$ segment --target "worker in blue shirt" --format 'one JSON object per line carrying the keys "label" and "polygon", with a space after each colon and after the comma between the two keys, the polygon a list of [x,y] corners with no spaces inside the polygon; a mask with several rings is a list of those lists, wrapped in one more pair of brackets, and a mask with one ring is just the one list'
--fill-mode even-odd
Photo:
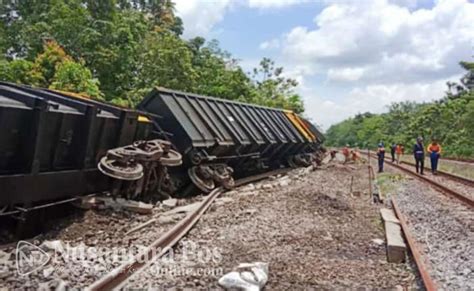
{"label": "worker in blue shirt", "polygon": [[381,141],[378,145],[377,153],[378,161],[379,170],[378,171],[379,173],[383,172],[384,160],[385,156],[385,152],[384,143],[382,142]]}
{"label": "worker in blue shirt", "polygon": [[422,137],[418,137],[416,142],[413,148],[413,152],[415,161],[416,172],[421,174],[422,175],[423,175],[424,165],[424,161],[425,155],[424,150],[423,139]]}

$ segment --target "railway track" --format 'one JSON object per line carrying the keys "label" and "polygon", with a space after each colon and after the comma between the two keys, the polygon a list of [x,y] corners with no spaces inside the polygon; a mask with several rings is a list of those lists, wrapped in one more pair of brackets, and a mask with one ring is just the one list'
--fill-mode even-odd
{"label": "railway track", "polygon": [[428,270],[429,268],[428,264],[422,255],[421,247],[417,243],[408,227],[408,223],[406,218],[401,211],[397,201],[395,197],[392,197],[392,204],[395,211],[396,215],[400,222],[401,227],[412,254],[417,267],[424,284],[427,291],[434,291],[438,289],[438,288],[433,279],[430,275]]}
{"label": "railway track", "polygon": [[[444,181],[435,181],[427,176],[418,174],[412,170],[400,165],[386,160],[385,163],[406,173],[414,177],[427,183],[441,191],[443,193],[451,197],[453,197],[461,201],[471,207],[474,207],[474,200],[469,194],[461,193],[459,191],[451,189],[451,188],[445,185],[441,184]],[[468,187],[473,187],[472,185],[473,181],[461,177],[446,173],[447,172],[442,172],[443,177],[445,177],[451,180],[459,183],[462,179],[464,185],[469,184]],[[371,156],[376,158],[375,154],[371,154]]]}
{"label": "railway track", "polygon": [[[127,283],[129,278],[145,269],[151,263],[162,256],[186,235],[186,234],[198,221],[217,197],[225,191],[221,186],[212,191],[200,205],[196,210],[187,215],[184,219],[179,222],[162,236],[149,245],[146,250],[140,253],[132,260],[118,267],[103,277],[96,281],[86,289],[90,290],[112,290],[123,288]],[[257,181],[274,175],[283,174],[291,170],[287,168],[284,168],[261,174],[248,177],[235,181],[235,185],[238,186]]]}
{"label": "railway track", "polygon": [[[469,253],[469,235],[460,229],[466,229],[466,225],[470,225],[472,220],[472,208],[473,202],[471,198],[466,197],[447,187],[415,173],[410,169],[387,161],[388,164],[434,186],[429,192],[418,191],[416,186],[410,190],[401,190],[391,197],[392,205],[398,219],[412,255],[426,290],[431,291],[446,289],[446,282],[450,280],[454,284],[459,284],[459,278],[453,280],[445,276],[452,270],[456,270],[459,260],[462,261],[463,253]],[[468,245],[468,250],[463,250],[459,253],[453,252],[454,244],[458,249],[458,243],[462,245],[463,243]],[[446,194],[461,200],[466,204],[454,202],[457,200],[445,200]],[[447,174],[451,180],[456,180]],[[456,262],[447,262],[452,259]],[[439,254],[444,252],[444,257]],[[466,184],[472,184],[462,181]],[[433,195],[440,192],[441,194]]]}
{"label": "railway track", "polygon": [[[471,187],[474,187],[474,180],[473,180],[460,176],[447,172],[438,170],[437,173],[441,176],[448,177],[446,178],[451,179],[464,184]],[[415,167],[415,164],[413,163],[408,162],[404,161],[401,161],[401,164],[404,164],[409,165]],[[427,167],[425,167],[425,170],[429,171],[432,170]]]}
{"label": "railway track", "polygon": [[399,188],[396,195],[391,197],[393,207],[400,222],[403,232],[420,274],[422,280],[427,290],[471,290],[472,284],[469,278],[469,271],[463,271],[471,269],[472,259],[466,258],[465,254],[472,253],[473,249],[469,230],[473,222],[472,208],[453,199],[445,199],[445,194],[433,188],[418,192],[419,186],[415,179]]}

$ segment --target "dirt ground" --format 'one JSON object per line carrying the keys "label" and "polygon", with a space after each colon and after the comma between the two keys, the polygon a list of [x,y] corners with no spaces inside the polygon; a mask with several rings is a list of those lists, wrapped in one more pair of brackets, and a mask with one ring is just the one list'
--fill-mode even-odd
{"label": "dirt ground", "polygon": [[[366,165],[350,165],[330,164],[322,169],[302,173],[294,172],[289,174],[289,179],[283,177],[250,185],[224,194],[223,203],[218,203],[201,220],[174,252],[174,262],[162,260],[134,278],[131,287],[219,288],[217,281],[222,273],[227,273],[241,263],[264,262],[269,263],[269,277],[266,290],[296,290],[310,288],[331,290],[335,289],[378,288],[416,288],[416,275],[409,258],[407,263],[399,264],[387,263],[385,245],[375,243],[374,239],[386,239],[379,215],[380,205],[373,205],[368,198],[368,174]],[[189,256],[184,254],[190,242],[195,243],[195,249],[210,249],[219,251],[218,259],[189,262]],[[162,269],[182,270],[186,268],[196,270],[216,270],[221,271],[218,277],[216,273],[181,275],[178,270],[171,276]],[[351,181],[353,181],[352,190],[356,195],[350,195]]]}
{"label": "dirt ground", "polygon": [[[311,288],[331,290],[335,289],[378,288],[396,289],[417,287],[417,275],[408,256],[406,263],[398,264],[387,263],[384,232],[379,213],[380,204],[371,204],[369,197],[368,174],[367,165],[343,165],[338,162],[333,162],[314,171],[307,169],[296,169],[281,177],[274,177],[230,191],[220,197],[174,251],[172,257],[168,256],[152,265],[148,270],[135,276],[128,287],[181,288],[221,289],[218,284],[218,279],[241,263],[264,262],[269,264],[269,277],[266,290],[294,290]],[[131,235],[126,235],[127,230],[148,220],[150,216],[107,210],[91,210],[62,225],[57,225],[55,230],[38,238],[38,245],[44,240],[56,240],[73,245],[83,244],[87,247],[111,246],[120,247],[146,246],[161,235],[182,217],[178,215],[169,220],[153,224]],[[0,287],[21,288],[39,286],[46,288],[61,286],[86,287],[111,269],[104,262],[105,257],[91,258],[86,265],[67,264],[62,260],[51,262],[40,271],[26,276],[18,276],[10,254],[10,267],[0,279]],[[159,219],[165,209],[161,206],[153,211],[152,217]],[[188,201],[179,201],[177,206],[201,200],[201,196]],[[191,252],[187,249],[189,245],[193,246]]]}

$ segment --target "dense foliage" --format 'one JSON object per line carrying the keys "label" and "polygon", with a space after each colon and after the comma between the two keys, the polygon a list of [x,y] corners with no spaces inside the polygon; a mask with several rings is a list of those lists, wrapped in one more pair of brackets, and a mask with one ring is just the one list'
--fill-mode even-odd
{"label": "dense foliage", "polygon": [[373,114],[369,113],[359,114],[342,122],[330,127],[326,135],[328,144],[334,146],[342,146],[347,144],[363,148],[371,148],[376,146],[378,142],[384,141],[386,146],[393,143],[402,143],[410,149],[417,136],[423,136],[427,142],[434,138],[442,144],[445,154],[453,156],[474,156],[474,63],[461,62],[461,66],[468,71],[459,84],[455,83],[448,83],[448,90],[445,97],[438,101],[427,103],[402,102],[390,105],[388,113],[380,114]]}
{"label": "dense foliage", "polygon": [[301,113],[304,109],[301,97],[294,93],[297,81],[282,76],[283,69],[276,67],[273,61],[265,58],[252,73],[245,73],[236,60],[228,53],[220,49],[216,41],[207,42],[202,36],[187,41],[180,37],[183,31],[182,20],[174,14],[174,5],[171,0],[54,0],[42,1],[12,0],[3,2],[0,8],[0,80],[70,91],[84,94],[94,98],[103,99],[125,106],[132,106],[139,102],[150,89],[157,86],[231,99],[291,109]]}

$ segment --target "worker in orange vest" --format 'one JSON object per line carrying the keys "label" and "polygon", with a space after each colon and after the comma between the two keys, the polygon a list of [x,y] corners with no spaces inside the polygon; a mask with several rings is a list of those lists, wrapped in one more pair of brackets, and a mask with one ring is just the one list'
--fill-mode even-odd
{"label": "worker in orange vest", "polygon": [[400,159],[401,157],[404,153],[404,146],[400,143],[399,142],[396,146],[395,150],[396,156],[396,160],[397,164],[400,164]]}
{"label": "worker in orange vest", "polygon": [[357,163],[360,159],[360,155],[357,149],[355,149],[351,151],[351,158],[352,162]]}
{"label": "worker in orange vest", "polygon": [[343,154],[345,158],[344,163],[347,163],[349,160],[350,152],[349,148],[349,144],[347,144],[342,150],[342,154]]}
{"label": "worker in orange vest", "polygon": [[438,162],[440,157],[441,151],[442,150],[436,139],[433,139],[432,143],[428,145],[427,150],[430,156],[431,166],[432,173],[436,175],[437,173]]}

